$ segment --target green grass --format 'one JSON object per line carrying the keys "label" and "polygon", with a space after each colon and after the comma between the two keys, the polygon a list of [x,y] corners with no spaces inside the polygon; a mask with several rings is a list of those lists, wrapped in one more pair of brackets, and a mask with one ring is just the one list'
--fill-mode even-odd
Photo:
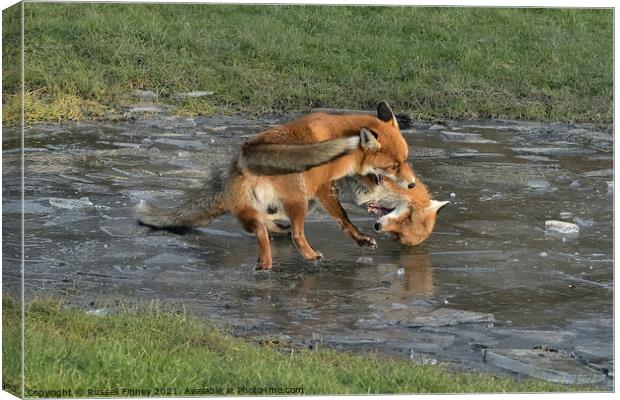
{"label": "green grass", "polygon": [[[315,107],[373,108],[378,101],[386,98],[397,110],[411,113],[418,118],[460,118],[499,117],[598,123],[605,124],[612,122],[613,10],[553,9],[274,6],[25,3],[26,116],[29,121],[90,118],[114,111],[132,88],[155,90],[163,99],[177,91],[214,90],[215,96],[180,109],[183,114],[242,111],[248,113],[281,112],[305,112]],[[3,93],[8,106],[4,121],[16,122],[13,103],[20,84],[16,74],[8,74]],[[4,42],[19,40],[19,30],[8,28],[3,33]]]}
{"label": "green grass", "polygon": [[[360,356],[323,349],[316,351],[295,349],[291,351],[281,344],[259,345],[247,340],[236,338],[211,325],[183,314],[164,310],[158,306],[130,308],[113,315],[95,316],[75,308],[69,308],[56,301],[38,300],[26,305],[25,346],[25,390],[71,389],[74,396],[76,389],[99,388],[174,388],[177,395],[186,394],[186,388],[231,388],[235,394],[240,387],[303,388],[303,394],[426,393],[484,392],[525,392],[593,390],[589,388],[554,385],[534,380],[518,381],[475,373],[452,373],[439,366],[419,366],[407,361],[382,358],[372,354]],[[5,383],[18,384],[17,371],[5,362],[16,358],[18,337],[9,334],[19,326],[19,307],[9,299],[4,299],[3,306],[5,339],[3,343],[3,378]]]}

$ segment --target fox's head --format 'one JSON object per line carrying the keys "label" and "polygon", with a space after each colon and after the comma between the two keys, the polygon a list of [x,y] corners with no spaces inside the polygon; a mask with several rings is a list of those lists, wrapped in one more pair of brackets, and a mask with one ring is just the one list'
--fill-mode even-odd
{"label": "fox's head", "polygon": [[389,177],[404,188],[412,189],[416,185],[415,176],[407,162],[408,152],[408,146],[400,131],[396,118],[389,105],[385,102],[381,102],[377,109],[377,119],[368,126],[362,129],[360,133],[360,144],[365,156],[357,173],[361,175],[373,174],[382,182],[383,177]]}
{"label": "fox's head", "polygon": [[438,201],[432,200],[425,185],[419,180],[415,188],[405,189],[389,178],[385,179],[383,184],[377,184],[377,178],[372,176],[362,178],[363,186],[359,185],[356,189],[356,204],[366,206],[368,212],[377,216],[378,218],[374,225],[375,231],[390,233],[396,236],[402,244],[413,246],[421,243],[429,237],[433,230],[438,212],[450,201]]}

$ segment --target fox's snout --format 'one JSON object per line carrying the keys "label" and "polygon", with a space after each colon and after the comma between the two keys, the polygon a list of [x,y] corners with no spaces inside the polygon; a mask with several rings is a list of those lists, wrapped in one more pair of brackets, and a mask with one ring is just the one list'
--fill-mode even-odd
{"label": "fox's snout", "polygon": [[399,173],[397,178],[402,188],[411,189],[415,188],[416,184],[416,177],[407,163],[404,163],[400,173]]}

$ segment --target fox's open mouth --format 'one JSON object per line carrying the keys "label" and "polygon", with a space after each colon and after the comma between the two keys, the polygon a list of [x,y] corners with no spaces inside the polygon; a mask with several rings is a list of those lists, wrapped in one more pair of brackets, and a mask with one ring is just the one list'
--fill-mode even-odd
{"label": "fox's open mouth", "polygon": [[373,181],[376,185],[382,185],[384,180],[384,176],[383,175],[371,173],[372,174],[368,174],[368,175]]}
{"label": "fox's open mouth", "polygon": [[379,203],[375,202],[370,202],[366,203],[367,212],[371,214],[378,215],[376,216],[381,217],[388,214],[394,210],[394,208],[388,208],[383,206]]}

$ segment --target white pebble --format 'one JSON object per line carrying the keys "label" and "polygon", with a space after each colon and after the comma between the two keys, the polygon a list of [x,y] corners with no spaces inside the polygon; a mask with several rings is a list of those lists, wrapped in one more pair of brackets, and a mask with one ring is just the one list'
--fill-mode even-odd
{"label": "white pebble", "polygon": [[549,255],[545,252],[541,252],[540,255],[542,257],[546,257]]}
{"label": "white pebble", "polygon": [[546,220],[545,223],[545,228],[547,232],[569,235],[574,235],[579,233],[579,226],[573,223],[555,220]]}
{"label": "white pebble", "polygon": [[456,196],[457,195],[453,192],[451,193],[450,194],[450,198],[455,198]]}

